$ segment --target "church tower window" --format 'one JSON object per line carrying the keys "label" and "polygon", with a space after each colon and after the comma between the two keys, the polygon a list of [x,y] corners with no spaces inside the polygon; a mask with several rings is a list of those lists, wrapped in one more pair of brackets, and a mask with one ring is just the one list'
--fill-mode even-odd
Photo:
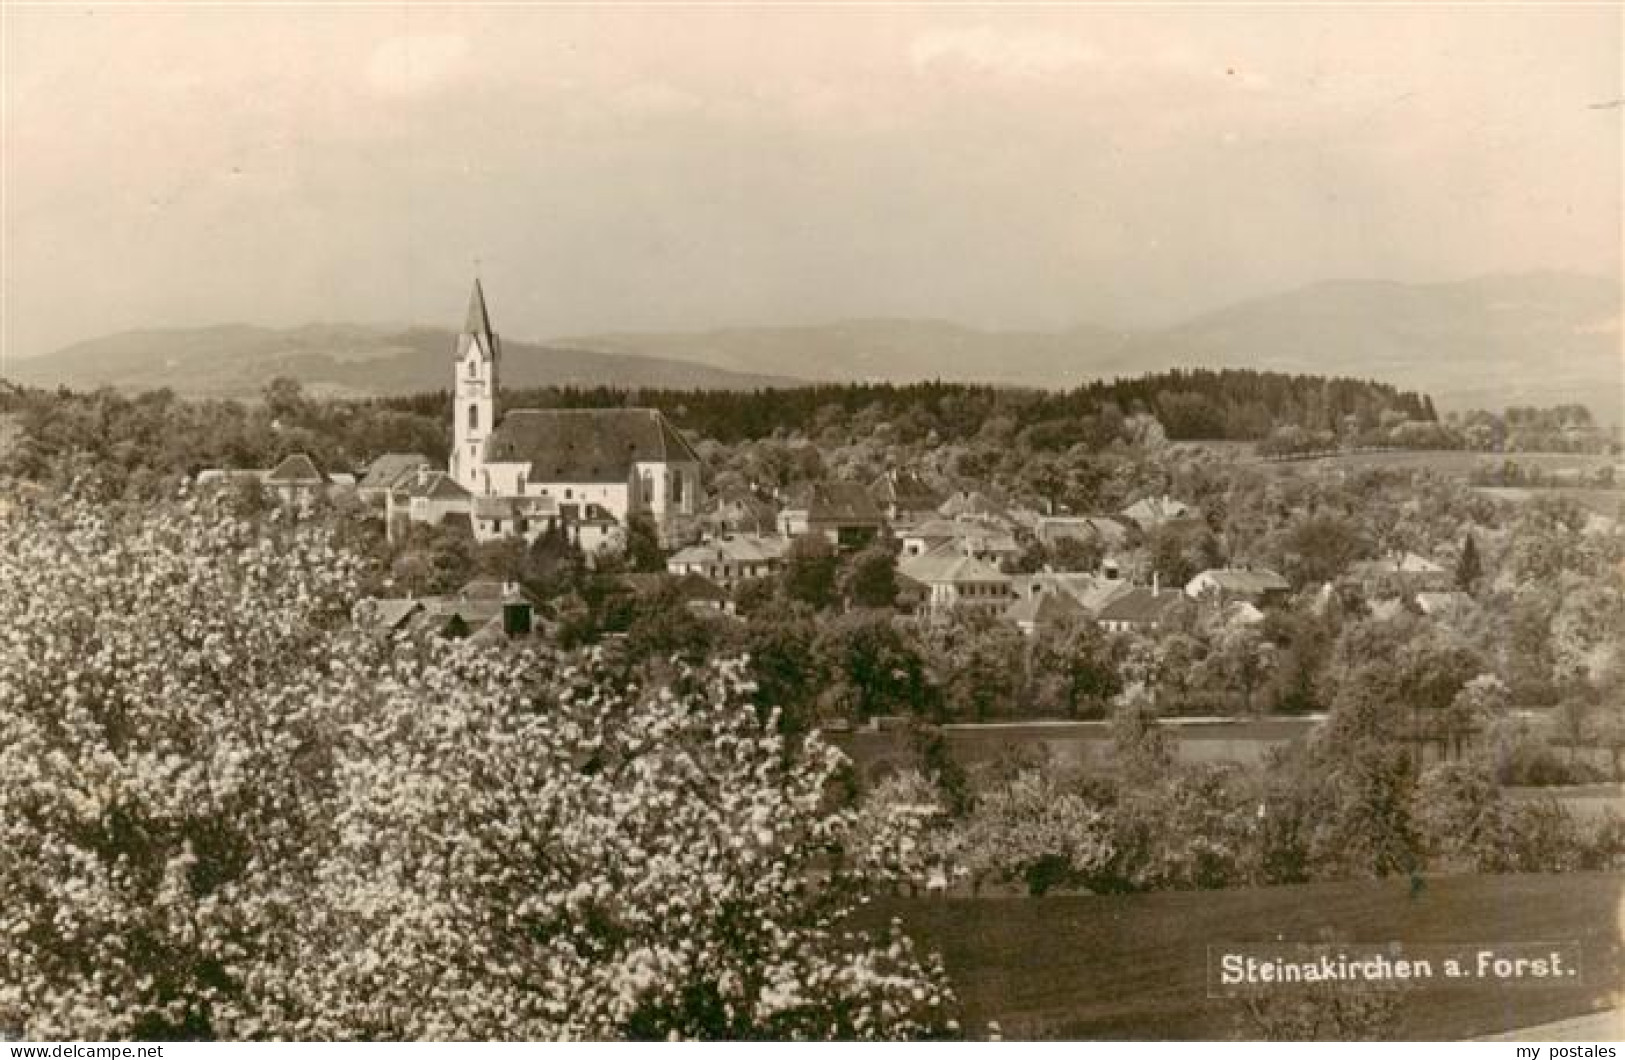
{"label": "church tower window", "polygon": [[472,432],[479,430],[479,414],[477,405],[469,405],[467,413],[468,430]]}

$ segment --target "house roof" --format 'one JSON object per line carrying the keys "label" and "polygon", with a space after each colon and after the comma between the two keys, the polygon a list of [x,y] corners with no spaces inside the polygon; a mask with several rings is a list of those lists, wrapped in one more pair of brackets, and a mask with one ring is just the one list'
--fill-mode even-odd
{"label": "house roof", "polygon": [[713,518],[730,518],[736,515],[746,521],[773,524],[778,508],[773,502],[744,489],[735,489],[713,496],[706,507],[706,514]]}
{"label": "house roof", "polygon": [[382,629],[397,629],[411,616],[423,609],[423,605],[420,600],[412,598],[383,598],[371,600],[373,624]]}
{"label": "house roof", "polygon": [[528,462],[527,481],[543,483],[621,483],[629,480],[634,463],[700,462],[694,450],[658,409],[523,409],[505,413],[486,445],[486,459],[492,462]]}
{"label": "house roof", "polygon": [[432,462],[426,457],[417,453],[385,453],[373,460],[358,485],[361,489],[383,489],[393,485],[400,476],[416,466],[432,466]]}
{"label": "house roof", "polygon": [[1456,591],[1420,592],[1414,597],[1418,608],[1425,614],[1430,615],[1459,608],[1472,603],[1472,596],[1456,589]]}
{"label": "house roof", "polygon": [[1048,625],[1067,620],[1084,617],[1087,613],[1080,603],[1068,593],[1046,592],[1034,595],[1022,596],[1006,610],[1004,617],[1010,622]]}
{"label": "house roof", "polygon": [[429,499],[452,500],[469,499],[470,492],[454,480],[446,471],[430,470],[420,477],[414,474],[402,476],[391,489],[396,501],[408,500],[421,497]]}
{"label": "house roof", "polygon": [[205,468],[198,472],[195,479],[196,484],[200,486],[217,483],[227,483],[237,481],[263,481],[268,472],[262,469]]}
{"label": "house roof", "polygon": [[869,486],[869,494],[881,504],[894,504],[901,508],[912,510],[935,510],[943,501],[942,496],[928,485],[919,474],[909,469],[893,469],[876,478]]}
{"label": "house roof", "polygon": [[970,515],[1002,519],[1008,519],[1003,507],[979,491],[961,491],[948,498],[938,508],[939,514],[950,518]]}
{"label": "house roof", "polygon": [[1045,517],[1038,518],[1034,531],[1041,540],[1052,541],[1070,537],[1085,540],[1097,538],[1113,545],[1120,543],[1127,536],[1127,529],[1114,519],[1098,516],[1064,517]]}
{"label": "house roof", "polygon": [[943,555],[929,554],[904,560],[898,567],[898,572],[923,584],[986,583],[998,583],[1009,584],[1011,578],[991,566],[979,560],[959,554]]}
{"label": "house roof", "polygon": [[1238,600],[1231,603],[1223,609],[1223,618],[1226,623],[1232,625],[1254,625],[1265,620],[1265,614],[1250,602]]}
{"label": "house roof", "polygon": [[318,485],[325,484],[327,479],[317,468],[309,456],[303,453],[296,453],[285,458],[265,476],[264,481],[272,485]]}
{"label": "house roof", "polygon": [[760,537],[739,535],[719,538],[679,550],[668,558],[668,565],[704,564],[716,562],[766,562],[783,558],[789,543],[782,537]]}
{"label": "house roof", "polygon": [[1146,624],[1161,621],[1179,602],[1181,594],[1176,591],[1153,592],[1143,587],[1132,587],[1129,591],[1114,598],[1099,612],[1098,617],[1103,622],[1126,622],[1138,624]]}
{"label": "house roof", "polygon": [[535,603],[530,594],[520,584],[491,578],[481,578],[472,580],[464,585],[457,594],[458,598],[464,601],[493,601],[501,603]]}
{"label": "house roof", "polygon": [[1226,592],[1245,594],[1256,594],[1290,589],[1290,585],[1281,575],[1266,569],[1238,568],[1212,568],[1198,574],[1192,579],[1191,586],[1204,579]]}
{"label": "house roof", "polygon": [[883,521],[884,516],[869,493],[860,484],[848,482],[826,482],[814,484],[809,491],[807,510],[809,523],[853,523],[876,524]]}
{"label": "house roof", "polygon": [[1140,525],[1154,525],[1188,516],[1191,512],[1190,507],[1183,502],[1169,496],[1163,496],[1144,498],[1125,508],[1120,514]]}
{"label": "house roof", "polygon": [[1366,577],[1378,577],[1398,575],[1435,575],[1445,573],[1445,567],[1413,552],[1407,552],[1402,554],[1396,553],[1374,560],[1362,561],[1353,565],[1353,569],[1356,574]]}
{"label": "house roof", "polygon": [[460,617],[470,630],[502,616],[504,602],[500,600],[476,599],[463,599],[455,597],[425,597],[423,601],[425,614],[436,626],[442,626],[455,616]]}
{"label": "house roof", "polygon": [[934,538],[947,540],[956,538],[969,531],[967,524],[953,519],[938,518],[924,521],[911,528],[904,536],[912,538],[930,539]]}
{"label": "house roof", "polygon": [[1131,584],[1120,579],[1110,579],[1084,572],[1043,572],[1030,575],[1017,575],[1012,578],[1013,588],[1022,595],[1053,594],[1067,594],[1090,614],[1096,614],[1112,600],[1134,588]]}

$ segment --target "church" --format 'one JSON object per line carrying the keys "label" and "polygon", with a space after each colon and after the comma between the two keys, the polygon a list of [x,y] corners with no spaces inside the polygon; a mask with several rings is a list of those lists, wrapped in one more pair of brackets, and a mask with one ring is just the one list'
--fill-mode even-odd
{"label": "church", "polygon": [[[589,552],[622,533],[632,516],[647,515],[667,548],[695,537],[702,505],[699,455],[658,409],[500,409],[501,341],[492,326],[480,280],[475,279],[464,326],[456,341],[453,362],[453,441],[446,475],[425,475],[426,468],[400,481],[401,498],[391,491],[389,509],[420,521],[436,521],[466,510],[475,538],[482,541],[517,535],[532,540],[552,525],[561,526]],[[414,504],[413,492],[434,492],[440,503]]]}

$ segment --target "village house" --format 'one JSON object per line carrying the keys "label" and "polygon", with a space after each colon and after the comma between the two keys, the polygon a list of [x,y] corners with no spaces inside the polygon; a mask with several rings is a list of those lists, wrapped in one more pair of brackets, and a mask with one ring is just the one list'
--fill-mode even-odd
{"label": "village house", "polygon": [[1109,602],[1133,589],[1130,583],[1114,576],[1082,572],[1054,572],[1047,571],[1028,575],[1015,575],[1011,577],[1012,593],[1023,598],[1052,594],[1064,594],[1076,601],[1089,616],[1097,616]]}
{"label": "village house", "polygon": [[1019,597],[1007,607],[1003,615],[1004,620],[1013,624],[1024,634],[1030,637],[1049,629],[1089,619],[1088,613],[1071,593],[1061,592],[1038,592]]}
{"label": "village house", "polygon": [[529,635],[533,630],[535,603],[517,583],[476,578],[454,594],[434,596],[368,599],[358,604],[358,619],[378,630],[398,635],[429,634],[457,638],[466,637],[500,641]]}
{"label": "village house", "polygon": [[1158,630],[1186,600],[1180,592],[1173,590],[1163,591],[1155,584],[1150,588],[1135,586],[1110,600],[1096,617],[1101,627],[1112,632],[1141,632]]}
{"label": "village house", "polygon": [[1439,591],[1422,591],[1415,594],[1413,601],[1417,610],[1424,615],[1447,622],[1470,612],[1474,604],[1473,598],[1466,592],[1452,589]]}
{"label": "village house", "polygon": [[1169,523],[1194,518],[1194,513],[1190,506],[1170,496],[1161,496],[1144,498],[1130,505],[1119,513],[1124,520],[1136,526],[1144,533]]}
{"label": "village house", "polygon": [[1128,532],[1124,525],[1110,518],[1098,516],[1043,516],[1038,518],[1034,528],[1034,535],[1040,543],[1051,546],[1068,539],[1075,540],[1088,544],[1097,544],[1106,552],[1116,551],[1124,545]]}
{"label": "village house", "polygon": [[901,553],[905,557],[952,553],[971,557],[996,565],[1019,556],[1022,550],[1016,538],[1006,529],[964,519],[939,519],[926,521],[901,533]]}
{"label": "village house", "polygon": [[714,536],[737,533],[772,534],[777,529],[778,509],[773,502],[744,487],[736,487],[715,493],[700,520],[706,532]]}
{"label": "village house", "polygon": [[877,540],[885,532],[885,518],[878,505],[860,484],[847,482],[824,482],[808,485],[803,492],[803,504],[780,511],[780,531],[786,538],[811,534],[822,536],[839,550],[850,551],[863,548]]}
{"label": "village house", "polygon": [[432,467],[432,463],[427,457],[417,453],[386,453],[373,460],[356,486],[357,498],[367,504],[381,506],[386,505],[388,490],[405,476],[419,467]]}
{"label": "village house", "polygon": [[667,571],[673,575],[700,574],[723,588],[731,588],[742,580],[772,576],[782,569],[789,544],[788,539],[776,536],[728,535],[684,548],[667,558]]}
{"label": "village house", "polygon": [[1005,506],[995,501],[982,492],[961,490],[948,497],[938,508],[937,514],[947,519],[968,519],[1012,530],[1017,526]]}
{"label": "village house", "polygon": [[883,474],[871,483],[869,491],[887,521],[894,526],[909,525],[934,517],[944,498],[913,471],[893,469]]}
{"label": "village house", "polygon": [[952,613],[1000,616],[1012,601],[1010,578],[995,568],[977,559],[957,554],[933,555],[905,559],[898,567],[899,579],[918,585],[921,609],[928,615],[940,616]]}
{"label": "village house", "polygon": [[283,504],[307,503],[326,492],[330,481],[316,466],[309,456],[303,453],[297,453],[288,456],[264,476],[263,485]]}
{"label": "village house", "polygon": [[1454,586],[1453,574],[1446,567],[1413,552],[1399,553],[1395,552],[1379,559],[1357,562],[1350,567],[1349,580],[1360,588],[1367,596],[1384,595],[1407,595],[1424,591],[1446,591]]}
{"label": "village house", "polygon": [[417,523],[438,526],[449,523],[460,523],[473,532],[471,523],[472,499],[469,493],[446,472],[419,464],[397,479],[386,492],[385,520],[386,534],[390,540],[397,540],[405,531],[408,523]]}
{"label": "village house", "polygon": [[1240,600],[1262,608],[1282,602],[1290,592],[1290,584],[1280,575],[1272,571],[1259,568],[1242,567],[1238,568],[1214,568],[1200,572],[1184,586],[1184,594],[1192,599],[1224,605]]}

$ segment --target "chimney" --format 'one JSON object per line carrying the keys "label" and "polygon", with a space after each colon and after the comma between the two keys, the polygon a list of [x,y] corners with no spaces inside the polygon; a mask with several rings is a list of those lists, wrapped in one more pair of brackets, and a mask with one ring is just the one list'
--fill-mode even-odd
{"label": "chimney", "polygon": [[426,464],[418,464],[416,467],[416,482],[419,487],[427,485],[430,467]]}

